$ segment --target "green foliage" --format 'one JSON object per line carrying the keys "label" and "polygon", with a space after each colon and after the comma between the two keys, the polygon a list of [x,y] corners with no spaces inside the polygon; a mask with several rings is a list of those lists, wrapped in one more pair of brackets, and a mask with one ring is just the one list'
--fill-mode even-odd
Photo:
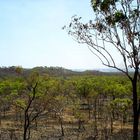
{"label": "green foliage", "polygon": [[[68,123],[68,120],[75,125],[79,125],[79,129],[81,129],[86,121],[84,131],[89,128],[89,123],[96,123],[99,125],[105,122],[109,124],[109,122],[112,111],[122,117],[127,116],[132,106],[131,93],[130,95],[132,89],[131,84],[125,76],[117,74],[117,76],[112,74],[113,75],[85,75],[79,76],[57,77],[51,77],[47,75],[40,76],[36,72],[31,74],[28,78],[22,77],[18,78],[16,77],[12,78],[8,78],[4,80],[1,80],[0,85],[0,107],[4,110],[8,106],[14,113],[13,108],[17,114],[17,120],[20,120],[22,124],[26,118],[26,122],[29,122],[29,128],[31,131],[34,125],[35,118],[37,118],[35,123],[39,122],[39,126],[41,127],[42,121],[46,120],[49,121],[49,116],[55,116],[54,121],[57,121],[56,118],[64,122],[64,125]],[[26,114],[26,117],[22,116]],[[53,117],[50,121],[52,122]],[[114,98],[111,97],[114,96]],[[106,119],[106,121],[103,120]]]}
{"label": "green foliage", "polygon": [[126,18],[123,12],[122,11],[118,11],[116,12],[115,13],[114,20],[115,22],[119,22],[125,19]]}
{"label": "green foliage", "polygon": [[15,105],[20,108],[24,110],[26,107],[26,103],[24,99],[16,99],[15,101]]}
{"label": "green foliage", "polygon": [[120,113],[126,113],[124,112],[128,110],[126,109],[129,109],[132,105],[132,100],[128,98],[120,99],[122,98],[116,98],[116,99],[110,102],[110,104],[111,108]]}
{"label": "green foliage", "polygon": [[110,6],[114,6],[117,1],[118,3],[118,0],[91,0],[91,3],[94,10],[95,12],[98,8],[99,7],[102,11],[106,12],[109,11]]}

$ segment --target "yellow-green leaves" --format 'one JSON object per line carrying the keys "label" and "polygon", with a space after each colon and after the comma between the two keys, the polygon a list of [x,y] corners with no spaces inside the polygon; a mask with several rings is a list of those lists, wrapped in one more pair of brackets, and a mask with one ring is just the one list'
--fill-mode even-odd
{"label": "yellow-green leaves", "polygon": [[26,103],[24,99],[18,99],[16,100],[15,101],[15,105],[20,108],[23,109],[27,108],[26,107]]}

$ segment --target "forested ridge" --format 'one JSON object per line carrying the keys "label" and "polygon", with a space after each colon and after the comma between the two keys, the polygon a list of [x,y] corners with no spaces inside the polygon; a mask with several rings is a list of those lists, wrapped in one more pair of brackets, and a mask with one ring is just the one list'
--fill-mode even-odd
{"label": "forested ridge", "polygon": [[[83,71],[85,70],[80,71],[79,69],[79,71],[67,69],[62,67],[35,67],[33,68],[22,68],[22,75],[26,75],[25,76],[29,75],[30,72],[35,71],[37,72],[41,75],[49,74],[47,75],[52,76],[63,76],[78,75],[83,75],[87,74],[88,75],[92,74],[95,75],[99,75],[97,74],[101,75],[103,72],[95,70],[87,70]],[[13,66],[9,67],[0,67],[0,77],[5,77],[18,76],[18,73],[16,72],[17,66]],[[108,74],[110,73],[105,73]]]}
{"label": "forested ridge", "polygon": [[132,125],[133,121],[132,104],[132,87],[130,82],[125,75],[118,73],[106,73],[94,71],[76,72],[62,68],[56,67],[47,68],[39,67],[31,69],[26,69],[19,67],[12,67],[8,68],[1,68],[0,71],[1,78],[0,79],[0,104],[1,102],[0,111],[0,139],[4,140],[12,140],[16,139],[21,140],[34,140],[45,139],[56,140],[60,139],[69,140],[82,140],[99,139],[103,140],[110,139],[132,139]]}

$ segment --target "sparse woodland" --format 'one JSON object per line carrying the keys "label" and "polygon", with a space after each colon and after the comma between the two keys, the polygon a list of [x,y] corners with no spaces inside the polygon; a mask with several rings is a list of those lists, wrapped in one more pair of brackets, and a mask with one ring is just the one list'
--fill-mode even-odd
{"label": "sparse woodland", "polygon": [[[18,67],[0,68],[0,140],[133,140],[139,140],[140,138],[139,122],[140,110],[140,0],[91,0],[90,2],[94,15],[89,22],[84,23],[82,17],[73,16],[69,24],[63,27],[66,32],[79,43],[86,44],[91,52],[96,55],[104,66],[117,70],[117,73],[105,73],[94,71],[76,72],[57,67],[45,68],[41,67],[37,67],[31,70]],[[119,57],[121,61],[117,62]]]}
{"label": "sparse woodland", "polygon": [[59,140],[63,139],[66,140],[92,140],[90,139],[99,140],[114,140],[118,139],[127,140],[131,140],[133,131],[132,91],[131,83],[125,75],[119,73],[115,74],[95,74],[85,75],[87,74],[78,75],[64,76],[61,72],[62,76],[51,76],[47,74],[40,75],[39,71],[35,70],[30,72],[24,76],[23,69],[17,68],[15,70],[18,75],[14,76],[4,77],[0,79],[0,139],[3,140]]}

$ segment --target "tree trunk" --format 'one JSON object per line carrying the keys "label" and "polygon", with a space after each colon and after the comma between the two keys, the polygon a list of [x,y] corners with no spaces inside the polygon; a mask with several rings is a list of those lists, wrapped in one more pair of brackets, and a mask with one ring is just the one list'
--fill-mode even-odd
{"label": "tree trunk", "polygon": [[139,116],[138,107],[137,92],[137,78],[134,77],[133,81],[132,81],[133,95],[133,140],[138,140],[138,130]]}
{"label": "tree trunk", "polygon": [[62,118],[59,118],[60,125],[61,129],[61,135],[64,136],[64,133],[63,122]]}
{"label": "tree trunk", "polygon": [[37,118],[35,118],[35,127],[37,131],[38,121],[37,123]]}
{"label": "tree trunk", "polygon": [[23,136],[23,140],[26,140],[27,130],[27,123],[26,114],[25,112],[24,121],[24,131]]}
{"label": "tree trunk", "polygon": [[1,125],[1,110],[0,112],[0,127]]}
{"label": "tree trunk", "polygon": [[113,133],[113,113],[111,111],[110,122],[110,131],[112,135]]}
{"label": "tree trunk", "polygon": [[94,109],[94,122],[95,120],[94,125],[94,131],[96,137],[98,134],[97,121],[97,105],[96,107],[97,98],[95,98]]}
{"label": "tree trunk", "polygon": [[28,140],[30,136],[29,137],[29,133],[27,133],[29,130],[30,122],[29,117],[27,112],[25,110],[24,123],[24,127],[23,140]]}
{"label": "tree trunk", "polygon": [[88,100],[88,111],[89,121],[91,118],[91,105],[89,99]]}
{"label": "tree trunk", "polygon": [[27,130],[27,129],[24,125],[24,129],[23,140],[26,140]]}

